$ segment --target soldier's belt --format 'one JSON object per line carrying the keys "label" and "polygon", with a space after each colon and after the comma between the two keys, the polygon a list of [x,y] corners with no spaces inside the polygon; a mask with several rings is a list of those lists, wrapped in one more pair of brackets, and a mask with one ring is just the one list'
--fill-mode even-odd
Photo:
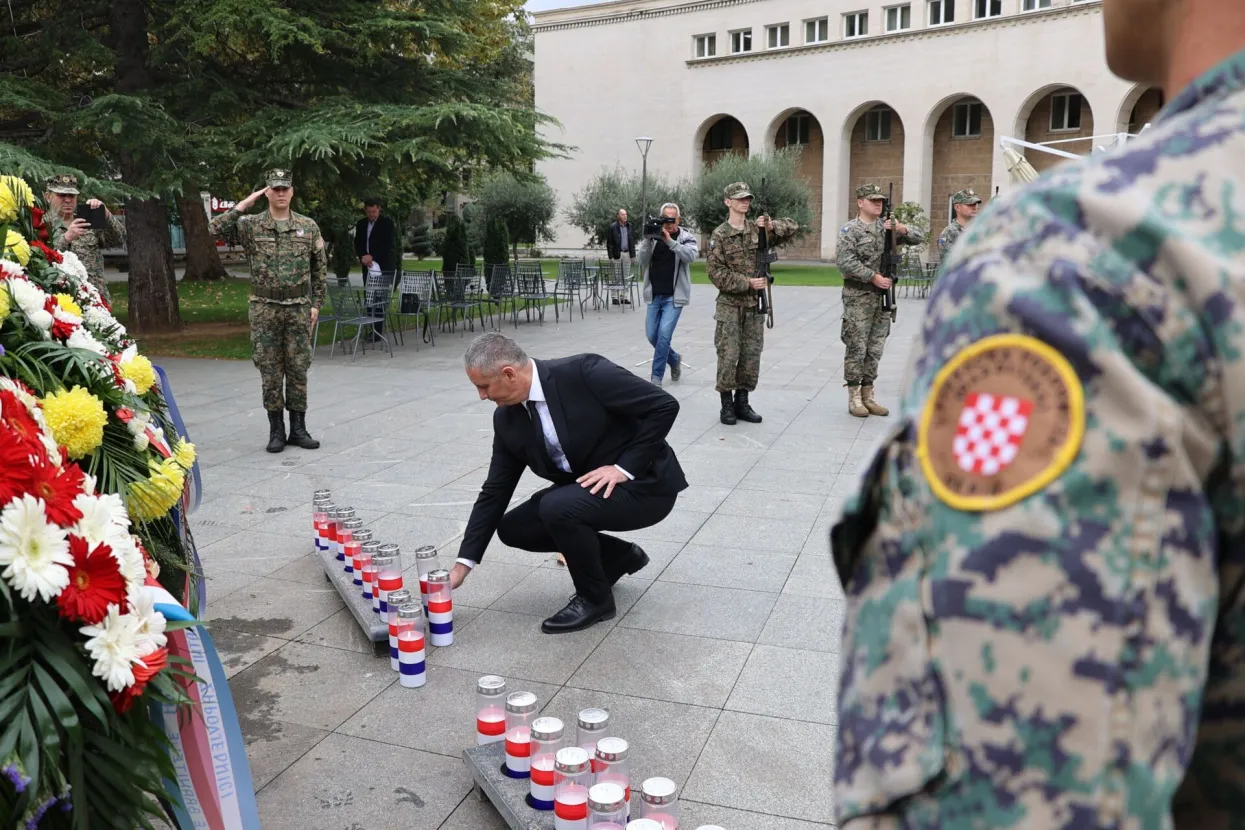
{"label": "soldier's belt", "polygon": [[250,295],[262,299],[277,301],[285,301],[309,297],[309,282],[304,282],[297,285],[290,285],[273,287],[250,285]]}

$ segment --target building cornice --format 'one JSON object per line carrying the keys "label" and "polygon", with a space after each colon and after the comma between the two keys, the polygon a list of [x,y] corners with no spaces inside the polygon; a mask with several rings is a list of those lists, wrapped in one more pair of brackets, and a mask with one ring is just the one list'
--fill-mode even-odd
{"label": "building cornice", "polygon": [[[614,24],[694,13],[704,11],[763,2],[765,0],[702,0],[675,6],[664,5],[658,0],[653,0],[652,4],[637,7],[635,0],[619,0],[619,2],[605,3],[582,8],[551,10],[534,14],[531,32],[536,33]],[[549,23],[541,23],[542,18],[553,18]],[[558,20],[562,16],[570,19]]]}

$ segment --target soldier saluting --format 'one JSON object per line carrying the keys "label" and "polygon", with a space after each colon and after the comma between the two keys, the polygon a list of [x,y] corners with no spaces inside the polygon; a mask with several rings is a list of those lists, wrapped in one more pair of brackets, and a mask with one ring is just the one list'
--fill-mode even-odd
{"label": "soldier saluting", "polygon": [[[220,238],[235,234],[246,254],[251,271],[249,311],[253,360],[261,375],[263,402],[269,418],[270,436],[267,452],[282,452],[286,443],[312,450],[321,445],[306,432],[307,374],[311,360],[310,332],[325,297],[326,258],[323,239],[315,221],[290,209],[293,192],[291,171],[276,168],[266,173],[267,188],[256,191],[211,222],[212,233]],[[268,211],[253,215],[243,215],[262,195],[268,198]],[[289,408],[290,427],[287,439],[282,410]]]}
{"label": "soldier saluting", "polygon": [[724,200],[729,212],[728,219],[713,231],[710,239],[707,266],[708,277],[719,290],[716,308],[715,346],[717,354],[716,388],[721,396],[720,422],[732,426],[739,419],[758,424],[763,419],[750,406],[748,396],[758,383],[760,357],[763,346],[765,315],[756,312],[754,291],[766,289],[766,279],[755,275],[759,228],[766,229],[768,243],[772,245],[792,237],[799,229],[798,223],[790,219],[772,220],[764,214],[753,223],[746,218],[754,197],[745,183],[736,181],[724,189]]}

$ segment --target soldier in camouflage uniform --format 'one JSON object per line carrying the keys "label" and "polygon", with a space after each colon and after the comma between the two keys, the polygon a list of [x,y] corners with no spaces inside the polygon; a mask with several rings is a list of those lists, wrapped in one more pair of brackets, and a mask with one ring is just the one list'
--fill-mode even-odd
{"label": "soldier in camouflage uniform", "polygon": [[977,213],[982,200],[972,189],[964,189],[955,193],[952,198],[952,204],[954,215],[952,220],[937,239],[941,259],[945,260],[954,244]]}
{"label": "soldier in camouflage uniform", "polygon": [[1114,73],[1143,86],[1162,83],[1168,103],[1145,132],[1120,147],[1064,164],[990,205],[975,219],[941,268],[905,379],[900,420],[879,450],[830,538],[848,604],[839,701],[834,822],[841,828],[1190,828],[1242,827],[1245,805],[1245,368],[1245,4],[1227,0],[1184,4],[1105,0],[1107,62]]}
{"label": "soldier in camouflage uniform", "polygon": [[733,425],[740,419],[753,423],[761,423],[762,417],[751,408],[748,395],[758,383],[761,352],[763,348],[765,316],[756,312],[754,292],[766,288],[766,278],[756,276],[757,228],[766,228],[768,244],[773,245],[793,236],[799,229],[798,223],[789,219],[773,220],[763,215],[754,222],[746,219],[753,197],[746,183],[738,182],[727,186],[724,192],[729,218],[711,233],[707,261],[707,276],[719,290],[715,314],[715,344],[717,355],[716,387],[721,397],[720,423]]}
{"label": "soldier in camouflage uniform", "polygon": [[879,363],[890,328],[890,312],[882,306],[883,294],[891,287],[891,280],[880,274],[885,230],[893,230],[895,244],[921,245],[925,238],[921,231],[890,219],[881,220],[885,196],[876,184],[864,184],[856,189],[859,215],[841,229],[836,251],[836,263],[843,276],[841,338],[845,347],[844,376],[849,392],[848,412],[856,417],[885,416],[890,411],[875,400],[874,389]]}
{"label": "soldier in camouflage uniform", "polygon": [[[277,168],[267,173],[267,188],[255,192],[227,212],[212,219],[211,232],[221,238],[235,236],[247,255],[252,275],[249,308],[253,360],[261,375],[264,408],[268,411],[270,427],[269,452],[280,452],[287,443],[312,450],[321,446],[306,431],[307,374],[311,361],[310,332],[325,297],[326,258],[323,238],[315,221],[289,209],[293,193],[291,172]],[[241,215],[262,196],[268,197],[269,210],[253,215]],[[289,408],[290,428],[287,438],[282,409]]]}
{"label": "soldier in camouflage uniform", "polygon": [[[69,251],[78,256],[86,270],[89,280],[106,302],[111,302],[104,273],[103,248],[119,248],[125,246],[126,236],[124,224],[105,207],[108,230],[93,230],[87,220],[74,218],[79,194],[78,179],[71,174],[59,174],[47,179],[45,198],[49,208],[44,220],[53,247],[59,251]],[[98,199],[91,199],[86,203],[92,210],[104,205]]]}

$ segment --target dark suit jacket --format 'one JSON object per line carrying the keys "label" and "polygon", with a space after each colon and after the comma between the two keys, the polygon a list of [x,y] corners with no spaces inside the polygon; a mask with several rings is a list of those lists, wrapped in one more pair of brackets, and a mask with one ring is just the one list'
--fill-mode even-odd
{"label": "dark suit jacket", "polygon": [[[606,241],[607,255],[610,259],[619,259],[621,255],[621,227],[618,221],[614,221],[608,228]],[[636,226],[628,222],[628,246],[627,253],[633,260],[636,255]]]}
{"label": "dark suit jacket", "polygon": [[396,236],[395,224],[391,218],[382,214],[375,223],[369,240],[367,232],[368,221],[365,217],[357,223],[355,235],[355,248],[358,258],[368,253],[375,259],[383,272],[395,271],[397,257],[395,236]]}
{"label": "dark suit jacket", "polygon": [[490,470],[474,505],[458,556],[478,563],[498,526],[526,467],[556,485],[572,484],[579,476],[598,468],[617,464],[635,478],[617,486],[648,495],[675,495],[689,486],[675,455],[665,439],[679,411],[678,401],[668,393],[597,354],[583,354],[560,359],[534,361],[557,434],[572,471],[564,474],[552,461],[525,405],[499,406],[494,413],[494,439]]}

